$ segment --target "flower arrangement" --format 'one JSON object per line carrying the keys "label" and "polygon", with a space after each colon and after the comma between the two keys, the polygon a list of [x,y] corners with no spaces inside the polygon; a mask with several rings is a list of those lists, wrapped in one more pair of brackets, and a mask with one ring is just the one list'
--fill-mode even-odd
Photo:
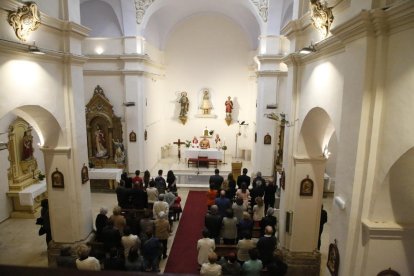
{"label": "flower arrangement", "polygon": [[188,148],[190,147],[191,143],[191,141],[190,140],[186,140],[185,143],[185,147]]}

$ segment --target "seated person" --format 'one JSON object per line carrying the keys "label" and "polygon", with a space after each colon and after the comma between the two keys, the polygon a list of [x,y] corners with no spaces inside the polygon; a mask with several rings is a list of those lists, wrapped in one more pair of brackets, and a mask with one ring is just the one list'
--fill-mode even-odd
{"label": "seated person", "polygon": [[221,275],[222,273],[222,269],[220,265],[216,263],[218,258],[217,257],[216,253],[212,252],[208,255],[208,261],[210,262],[202,264],[200,272],[200,275]]}
{"label": "seated person", "polygon": [[56,257],[56,262],[58,267],[72,268],[76,268],[76,258],[72,256],[71,251],[71,247],[67,246],[63,247],[62,247],[60,251],[60,255]]}
{"label": "seated person", "polygon": [[87,245],[83,244],[82,244],[77,248],[78,259],[76,259],[76,268],[79,270],[93,270],[97,271],[101,270],[100,262],[94,257],[89,256],[90,250],[90,249]]}
{"label": "seated person", "polygon": [[200,142],[199,144],[201,149],[206,149],[210,148],[210,143],[208,139],[204,137]]}

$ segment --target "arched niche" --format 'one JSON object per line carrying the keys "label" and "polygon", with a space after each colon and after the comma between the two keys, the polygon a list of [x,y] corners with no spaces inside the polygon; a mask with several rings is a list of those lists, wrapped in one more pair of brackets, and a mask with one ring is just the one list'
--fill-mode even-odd
{"label": "arched niche", "polygon": [[335,130],[334,126],[330,117],[327,112],[323,109],[319,107],[315,107],[308,112],[303,121],[299,137],[298,146],[298,155],[303,156],[314,158],[319,158],[324,157],[324,151],[325,147],[329,147],[329,142]]}
{"label": "arched niche", "polygon": [[414,160],[414,148],[411,148],[398,159],[392,166],[378,189],[377,195],[375,196],[371,218],[374,221],[385,221],[394,222],[403,225],[414,224],[414,213],[412,212],[412,208],[414,200],[414,172],[413,168]]}

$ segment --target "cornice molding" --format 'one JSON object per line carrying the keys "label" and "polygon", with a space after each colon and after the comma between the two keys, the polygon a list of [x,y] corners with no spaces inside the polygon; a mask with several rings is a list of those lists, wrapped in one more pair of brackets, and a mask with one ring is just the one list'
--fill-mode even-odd
{"label": "cornice molding", "polygon": [[259,77],[266,77],[273,76],[271,77],[280,76],[287,76],[287,71],[273,70],[264,70],[262,71],[256,71],[256,76]]}
{"label": "cornice molding", "polygon": [[324,163],[328,160],[321,155],[321,157],[313,157],[305,156],[293,155],[293,159],[295,163],[296,164],[300,164],[317,163]]}
{"label": "cornice molding", "polygon": [[60,147],[50,148],[46,146],[42,146],[44,147],[39,147],[40,150],[45,154],[50,154],[65,155],[69,156],[71,153],[71,147]]}
{"label": "cornice molding", "polygon": [[266,55],[257,55],[256,58],[261,62],[280,62],[284,57],[284,55],[268,55],[264,54]]}
{"label": "cornice molding", "polygon": [[370,12],[363,10],[357,15],[346,22],[332,29],[331,30],[332,35],[336,37],[345,43],[348,43],[367,36],[373,36],[375,33],[375,29],[372,23],[371,16]]}
{"label": "cornice molding", "polygon": [[395,33],[409,29],[414,29],[414,1],[407,1],[397,5],[393,6],[385,11],[387,18],[388,28],[390,33]]}
{"label": "cornice molding", "polygon": [[124,55],[86,55],[90,61],[95,62],[115,61],[132,62],[139,62],[158,69],[163,70],[165,69],[163,65],[156,62],[151,59],[147,54],[143,55],[139,54],[128,54]]}
{"label": "cornice molding", "polygon": [[371,239],[384,239],[399,240],[405,237],[414,235],[414,225],[402,225],[392,221],[374,221],[367,219],[363,219],[362,224],[364,231],[369,237]]}
{"label": "cornice molding", "polygon": [[293,36],[297,36],[302,34],[307,28],[311,26],[310,20],[310,16],[309,12],[308,12],[299,19],[293,20],[288,22],[281,30],[281,34],[289,38]]}
{"label": "cornice molding", "polygon": [[161,75],[142,70],[122,70],[124,69],[116,70],[94,70],[84,69],[83,72],[84,76],[143,76],[152,78],[156,77],[157,78],[161,78],[165,76]]}

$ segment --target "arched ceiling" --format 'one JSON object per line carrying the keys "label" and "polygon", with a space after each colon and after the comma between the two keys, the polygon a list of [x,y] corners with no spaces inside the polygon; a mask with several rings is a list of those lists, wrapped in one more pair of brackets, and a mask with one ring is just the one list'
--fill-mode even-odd
{"label": "arched ceiling", "polygon": [[142,34],[147,40],[150,43],[161,49],[163,49],[170,33],[178,23],[182,21],[198,14],[217,13],[224,15],[237,23],[244,31],[249,40],[252,49],[256,49],[258,45],[258,38],[260,35],[263,22],[262,18],[254,11],[255,7],[249,0],[227,0],[223,1],[213,0],[203,0],[193,1],[183,0],[165,1],[157,0],[150,6],[146,12],[140,27]]}

